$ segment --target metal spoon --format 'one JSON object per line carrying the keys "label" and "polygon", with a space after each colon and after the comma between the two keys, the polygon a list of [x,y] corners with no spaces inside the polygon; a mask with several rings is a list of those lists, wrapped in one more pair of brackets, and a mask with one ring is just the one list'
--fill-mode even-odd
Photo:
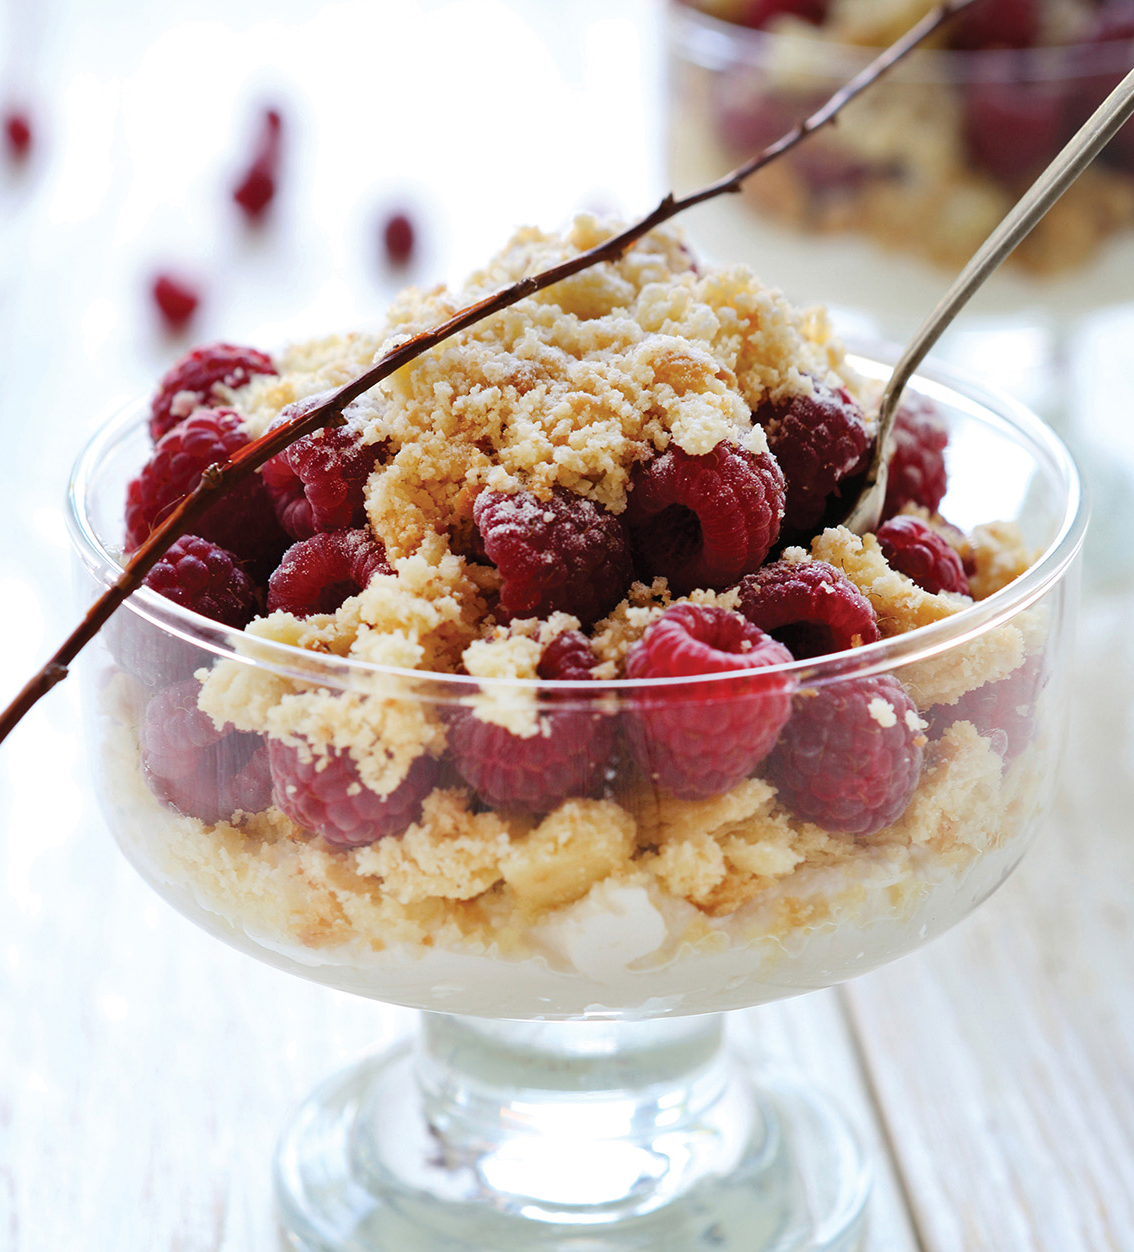
{"label": "metal spoon", "polygon": [[1134,112],[1134,73],[1133,69],[1089,118],[980,247],[911,340],[892,373],[881,398],[875,447],[864,486],[844,525],[859,535],[877,529],[884,500],[890,440],[897,404],[910,377],[965,303],[1030,231]]}

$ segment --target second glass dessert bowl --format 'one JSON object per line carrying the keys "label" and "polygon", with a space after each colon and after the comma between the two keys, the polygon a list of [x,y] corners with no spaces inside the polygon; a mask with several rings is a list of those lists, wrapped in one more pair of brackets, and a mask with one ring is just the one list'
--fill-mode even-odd
{"label": "second glass dessert bowl", "polygon": [[[576,682],[434,675],[370,665],[223,628],[145,591],[126,604],[88,673],[88,718],[106,816],[126,856],[169,902],[219,938],[271,964],[349,992],[426,1010],[418,1042],[364,1061],[314,1094],[283,1136],[276,1167],[280,1217],[293,1247],[311,1249],[819,1249],[853,1248],[861,1230],[869,1173],[843,1119],[807,1084],[765,1075],[738,1044],[723,1042],[724,1013],[838,982],[907,953],[960,920],[1002,883],[1024,853],[1049,796],[1062,725],[1066,663],[1085,510],[1072,460],[1044,426],[1013,400],[930,370],[914,386],[937,405],[949,430],[950,487],[940,511],[964,531],[992,520],[1017,525],[1035,559],[971,606],[917,630],[833,655],[696,678]],[[333,845],[292,820],[299,793],[331,780],[336,765],[293,746],[327,699],[351,709],[353,741],[430,743],[398,828],[365,846]],[[115,577],[122,491],[146,450],[141,407],[100,431],[78,462],[70,499],[84,600]],[[564,745],[545,768],[575,770],[582,783],[538,812],[526,794],[470,796],[450,756],[468,719]],[[879,824],[841,813],[836,800],[900,777]],[[674,783],[675,743],[704,754],[690,777]],[[277,738],[212,719],[203,709],[276,726]],[[846,732],[823,739],[785,730],[834,719]],[[772,753],[753,745],[772,719],[781,737]],[[883,361],[850,358],[862,376],[884,379]],[[822,778],[843,780],[824,799]]]}
{"label": "second glass dessert bowl", "polygon": [[[968,28],[944,27],[961,45],[916,50],[843,110],[836,123],[772,163],[735,195],[699,207],[690,221],[693,234],[715,253],[749,260],[764,278],[793,296],[866,312],[893,338],[908,334],[940,294],[943,279],[965,263],[1023,192],[1134,63],[1134,17],[1128,5],[1000,5],[1002,30],[988,1],[961,17],[984,42],[964,42]],[[718,178],[787,132],[863,68],[893,35],[894,14],[868,6],[715,3],[711,0],[672,0],[669,9],[670,169],[680,189]],[[1134,131],[1127,125],[973,302],[965,316],[1071,316],[1134,300]],[[1024,37],[1011,23],[1046,17],[1050,42],[1016,47],[996,42]],[[764,16],[770,28],[756,29],[700,10],[742,15],[747,7]],[[815,25],[801,18],[828,7],[827,19]]]}

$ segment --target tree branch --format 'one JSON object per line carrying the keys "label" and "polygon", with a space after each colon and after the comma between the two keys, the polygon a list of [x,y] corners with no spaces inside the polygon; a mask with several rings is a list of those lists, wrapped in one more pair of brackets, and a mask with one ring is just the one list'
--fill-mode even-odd
{"label": "tree branch", "polygon": [[738,192],[746,179],[830,122],[849,103],[953,15],[975,0],[945,0],[793,129],[726,176],[681,198],[668,192],[652,212],[604,242],[538,274],[529,276],[462,310],[433,329],[415,335],[344,386],[297,404],[293,416],[235,453],[225,464],[207,468],[196,488],[186,496],[138,548],[115,583],[97,599],[78,626],[0,716],[0,743],[43,696],[67,676],[69,665],[126,598],[143,583],[146,574],[176,540],[224,493],[296,440],[325,427],[344,424],[342,414],[347,405],[407,363],[465,329],[535,293],[599,263],[617,260],[633,243],[688,208],[721,195]]}

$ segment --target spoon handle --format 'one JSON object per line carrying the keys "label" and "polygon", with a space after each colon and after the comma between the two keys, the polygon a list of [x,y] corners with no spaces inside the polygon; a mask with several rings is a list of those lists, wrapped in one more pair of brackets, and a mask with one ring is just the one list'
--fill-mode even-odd
{"label": "spoon handle", "polygon": [[886,384],[880,404],[874,455],[864,491],[844,524],[859,534],[876,528],[884,496],[888,445],[897,405],[906,383],[962,307],[1046,213],[1134,112],[1134,73],[1133,69],[1089,118],[986,239],[909,342]]}

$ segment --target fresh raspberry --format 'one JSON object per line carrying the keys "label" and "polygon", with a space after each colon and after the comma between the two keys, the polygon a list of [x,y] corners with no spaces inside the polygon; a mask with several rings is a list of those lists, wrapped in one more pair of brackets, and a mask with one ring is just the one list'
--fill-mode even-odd
{"label": "fresh raspberry", "polygon": [[561,633],[544,648],[538,667],[539,677],[546,680],[561,681],[589,681],[593,679],[593,670],[598,661],[590,641],[578,631],[569,630]]}
{"label": "fresh raspberry", "polygon": [[144,578],[145,585],[177,604],[225,625],[241,629],[256,616],[258,609],[256,590],[234,554],[207,540],[194,535],[183,535],[175,541]]}
{"label": "fresh raspberry", "polygon": [[977,82],[967,85],[964,97],[963,133],[968,154],[974,165],[1007,185],[1026,184],[1054,157],[1062,145],[1066,129],[1065,118],[1069,107],[1068,94],[1064,85],[1056,82]]}
{"label": "fresh raspberry", "polygon": [[269,580],[267,606],[270,613],[281,609],[302,618],[317,613],[334,613],[347,598],[362,592],[376,573],[390,574],[392,570],[387,562],[383,545],[365,528],[316,534],[295,544],[287,550]]}
{"label": "fresh raspberry", "polygon": [[174,333],[184,330],[192,319],[200,302],[200,293],[196,286],[184,279],[162,271],[153,278],[151,289],[152,298],[168,330]]}
{"label": "fresh raspberry", "polygon": [[[181,499],[196,487],[206,467],[224,462],[248,441],[239,416],[230,409],[201,409],[168,432],[159,440],[140,474],[128,484],[126,506],[126,550],[135,550]],[[196,533],[243,558],[256,561],[279,552],[283,546],[283,536],[259,474],[250,475],[220,497],[195,523]]]}
{"label": "fresh raspberry", "polygon": [[405,213],[399,212],[388,217],[383,227],[383,242],[386,258],[389,264],[396,267],[401,267],[408,264],[413,254],[415,245],[415,231],[412,221]]}
{"label": "fresh raspberry", "polygon": [[[781,138],[824,102],[825,97],[796,92],[786,95],[760,88],[767,85],[754,82],[750,66],[742,63],[713,76],[711,109],[717,133],[724,147],[739,157],[751,156]],[[870,164],[817,133],[785,157],[815,199],[858,191],[874,171]]]}
{"label": "fresh raspberry", "polygon": [[1039,34],[1040,16],[1036,0],[982,0],[957,14],[948,27],[950,46],[955,49],[974,50],[993,48],[1025,48],[1034,45]]}
{"label": "fresh raspberry", "polygon": [[888,565],[930,593],[954,592],[967,596],[971,595],[968,579],[960,556],[945,538],[916,516],[901,515],[887,521],[878,528],[876,536]]}
{"label": "fresh raspberry", "polygon": [[766,763],[765,777],[776,787],[779,801],[797,817],[833,832],[867,836],[894,822],[904,811],[920,779],[925,738],[916,707],[896,677],[884,674],[850,679],[797,695],[791,717]]}
{"label": "fresh raspberry", "polygon": [[901,512],[908,505],[918,505],[935,514],[948,487],[944,454],[948,441],[948,433],[933,403],[923,397],[914,395],[903,400],[896,414],[891,439],[891,448],[882,518],[887,519]]}
{"label": "fresh raspberry", "polygon": [[433,788],[439,775],[439,765],[427,753],[416,758],[402,782],[390,793],[382,797],[365,785],[350,754],[333,749],[325,755],[307,754],[276,739],[270,739],[269,748],[274,804],[289,818],[304,829],[320,835],[335,848],[363,847],[381,838],[399,835],[420,816],[422,802]]}
{"label": "fresh raspberry", "polygon": [[805,562],[775,562],[744,578],[739,585],[740,597],[738,608],[747,620],[786,646],[796,659],[820,656],[873,642],[879,638],[876,614],[868,599],[842,571],[826,562],[816,560]]}
{"label": "fresh raspberry", "polygon": [[748,66],[741,65],[725,69],[711,77],[709,88],[713,96],[711,108],[718,137],[727,151],[746,156],[757,153],[787,133],[812,110],[810,100],[797,97],[787,98],[773,91],[763,90],[763,84],[756,83]]}
{"label": "fresh raspberry", "polygon": [[938,738],[953,722],[970,721],[981,734],[991,738],[995,748],[1006,762],[1012,760],[1031,742],[1035,735],[1037,715],[1037,703],[1048,680],[1044,653],[1036,653],[1026,659],[1024,663],[1003,679],[985,684],[962,695],[958,702],[950,706],[935,706],[930,713],[930,738]]}
{"label": "fresh raspberry", "polygon": [[1083,41],[1092,43],[1118,41],[1134,41],[1134,0],[1104,0],[1098,9],[1094,20]]}
{"label": "fresh raspberry", "polygon": [[[302,437],[265,463],[261,473],[281,525],[294,539],[305,539],[316,533],[360,526],[365,523],[364,487],[380,452],[380,445],[363,445],[357,433],[347,427],[324,429]],[[274,426],[291,416],[286,410]]]}
{"label": "fresh raspberry", "polygon": [[754,455],[723,441],[708,454],[692,456],[674,445],[648,462],[635,466],[625,517],[630,530],[635,557],[645,577],[665,576],[674,595],[683,595],[696,588],[724,589],[760,566],[778,536],[784,504],[784,478],[775,458],[766,453]]}
{"label": "fresh raspberry", "polygon": [[163,377],[152,402],[149,429],[155,442],[196,409],[209,406],[224,398],[218,391],[218,387],[236,389],[245,386],[254,374],[276,374],[275,368],[269,356],[252,348],[223,343],[217,343],[195,349],[178,359]]}
{"label": "fresh raspberry", "polygon": [[755,29],[764,29],[773,18],[788,15],[796,17],[815,25],[821,24],[826,16],[828,5],[827,0],[747,0],[739,9],[733,18],[736,23]]}
{"label": "fresh raspberry", "polygon": [[31,149],[33,134],[29,113],[21,109],[12,109],[5,113],[3,120],[3,126],[9,156],[15,162],[25,161]]}
{"label": "fresh raspberry", "polygon": [[272,799],[272,778],[268,745],[262,740],[236,775],[226,782],[221,792],[221,810],[227,810],[230,815],[239,811],[250,814],[260,812],[267,808]]}
{"label": "fresh raspberry", "polygon": [[[450,724],[448,743],[456,769],[484,802],[494,807],[518,807],[545,813],[570,796],[595,795],[602,787],[605,768],[614,745],[615,719],[586,706],[586,693],[569,692],[551,695],[551,700],[563,705],[562,711],[543,711],[537,734],[524,738],[477,717],[474,710],[460,710]],[[543,652],[538,669],[541,678],[552,680],[590,680],[597,660],[588,640],[578,632],[568,631],[558,636]]]}
{"label": "fresh raspberry", "polygon": [[686,678],[744,670],[736,677],[710,682],[691,682],[634,693],[625,719],[627,734],[640,769],[658,786],[682,798],[708,797],[728,790],[750,774],[771,749],[791,710],[792,677],[766,668],[792,661],[790,651],[739,615],[718,607],[683,603],[669,607],[630,652],[625,669],[628,679]]}
{"label": "fresh raspberry", "polygon": [[506,494],[482,490],[474,503],[473,517],[485,553],[503,575],[499,606],[502,614],[510,618],[534,617],[545,618],[556,610],[575,615],[585,627],[600,619],[622,599],[632,579],[632,564],[623,522],[593,501],[560,488],[545,502],[526,492]]}
{"label": "fresh raspberry", "polygon": [[150,790],[162,801],[184,814],[208,823],[229,820],[237,810],[256,812],[266,808],[270,798],[269,780],[264,767],[264,742],[259,735],[235,731],[230,724],[219,730],[210,717],[198,708],[200,685],[194,678],[164,688],[149,700],[140,732],[143,773]]}
{"label": "fresh raspberry", "polygon": [[[1116,41],[1134,43],[1134,0],[1106,0],[1099,8],[1083,41],[1089,44]],[[1087,74],[1077,83],[1068,124],[1073,128],[1081,125],[1119,83],[1125,70],[1115,72]],[[1134,119],[1123,125],[1102,153],[1103,160],[1121,170],[1134,175]],[[1088,66],[1093,58],[1087,58]]]}
{"label": "fresh raspberry", "polygon": [[[196,536],[188,535],[180,537],[147,574],[144,584],[171,601],[222,624],[240,630],[259,612],[260,595],[232,553]],[[152,690],[186,678],[209,660],[200,648],[167,632],[141,616],[127,611],[115,615],[108,624],[109,647],[121,666]]]}
{"label": "fresh raspberry", "polygon": [[811,395],[800,395],[780,403],[762,402],[754,416],[767,435],[769,447],[779,464],[786,479],[786,498],[782,529],[786,540],[812,532],[819,526],[840,483],[864,469],[871,441],[860,407],[845,389],[835,390],[815,380]]}
{"label": "fresh raspberry", "polygon": [[860,193],[865,183],[878,171],[867,162],[857,157],[834,142],[824,139],[814,145],[805,144],[794,150],[790,158],[794,168],[806,186],[812,197],[819,201],[840,196],[847,197]]}
{"label": "fresh raspberry", "polygon": [[264,215],[275,195],[279,171],[281,148],[282,120],[280,113],[272,108],[263,112],[260,131],[251,162],[232,193],[233,199],[252,223],[258,222]]}
{"label": "fresh raspberry", "polygon": [[274,169],[271,163],[257,159],[248,169],[232,193],[233,199],[243,211],[248,219],[253,222],[259,221],[274,198],[276,190],[276,183]]}
{"label": "fresh raspberry", "polygon": [[971,579],[977,571],[977,562],[971,543],[965,533],[958,527],[939,516],[934,519],[932,529],[943,537],[948,545],[959,555],[966,580]]}

